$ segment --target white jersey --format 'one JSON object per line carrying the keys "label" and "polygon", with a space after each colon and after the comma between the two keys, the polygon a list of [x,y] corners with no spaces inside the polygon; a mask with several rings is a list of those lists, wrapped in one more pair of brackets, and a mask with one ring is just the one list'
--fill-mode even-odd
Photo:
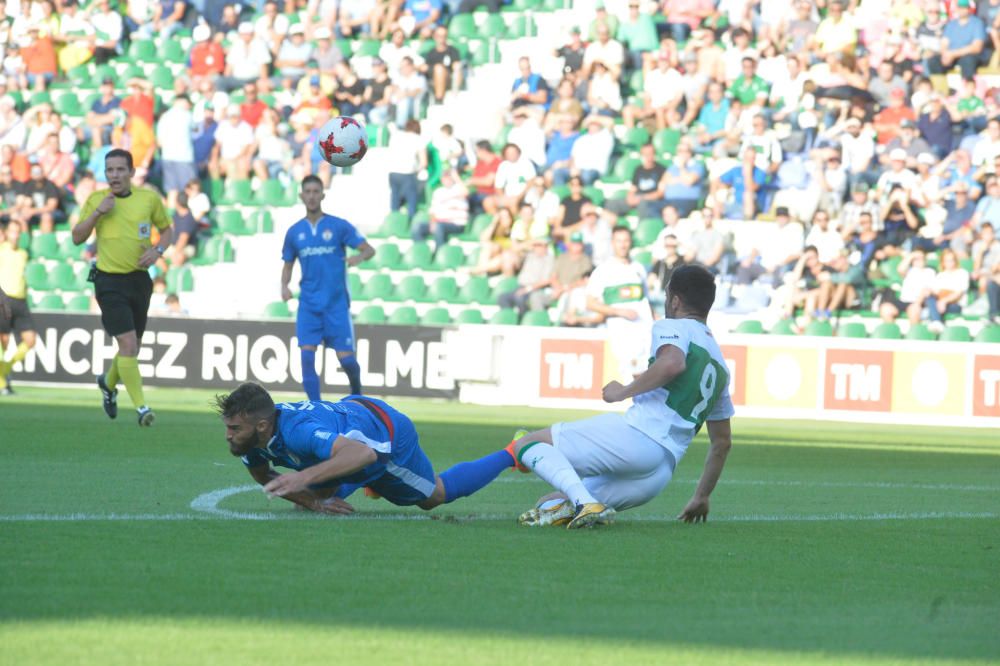
{"label": "white jersey", "polygon": [[734,410],[728,388],[729,371],[721,351],[709,328],[704,323],[691,319],[661,319],[652,326],[651,363],[662,345],[675,345],[685,354],[686,369],[667,385],[635,396],[632,405],[625,414],[625,421],[651,438],[670,451],[676,462],[680,461],[694,436],[706,420],[724,420],[733,416]]}
{"label": "white jersey", "polygon": [[608,329],[611,349],[619,364],[619,379],[626,384],[646,366],[647,336],[653,317],[646,290],[646,270],[637,262],[623,263],[615,257],[602,263],[594,270],[587,284],[587,294],[609,306],[635,311],[639,316],[635,320],[614,316],[606,318],[604,326]]}

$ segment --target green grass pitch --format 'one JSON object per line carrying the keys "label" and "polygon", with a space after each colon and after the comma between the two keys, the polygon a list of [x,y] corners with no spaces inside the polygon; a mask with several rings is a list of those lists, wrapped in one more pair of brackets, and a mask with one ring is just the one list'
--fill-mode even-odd
{"label": "green grass pitch", "polygon": [[[481,493],[428,514],[354,496],[358,518],[311,517],[255,490],[229,491],[252,483],[239,461],[228,455],[220,422],[209,410],[207,391],[148,391],[159,417],[153,429],[140,430],[122,394],[122,414],[115,423],[104,418],[97,390],[25,388],[0,402],[0,664],[266,664],[519,665],[1000,663],[1000,436],[987,430],[736,420],[734,447],[705,525],[683,525],[672,519],[690,497],[707,451],[704,436],[696,440],[664,494],[648,506],[623,514],[612,528],[579,532],[518,527],[514,518],[547,489],[535,478],[508,471]],[[413,417],[436,470],[501,447],[518,425],[542,426],[580,413],[398,400],[396,404]]]}

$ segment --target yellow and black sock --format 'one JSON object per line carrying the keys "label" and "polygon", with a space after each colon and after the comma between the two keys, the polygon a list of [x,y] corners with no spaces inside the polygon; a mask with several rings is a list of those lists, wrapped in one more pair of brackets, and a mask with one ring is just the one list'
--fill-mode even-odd
{"label": "yellow and black sock", "polygon": [[105,383],[108,389],[114,391],[119,383],[120,377],[118,366],[119,356],[117,355],[113,358],[105,377]]}

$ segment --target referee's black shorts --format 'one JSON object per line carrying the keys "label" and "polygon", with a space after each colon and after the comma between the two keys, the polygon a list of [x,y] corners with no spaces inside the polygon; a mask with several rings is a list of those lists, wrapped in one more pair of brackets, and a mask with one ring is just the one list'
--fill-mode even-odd
{"label": "referee's black shorts", "polygon": [[[3,299],[5,307],[0,309],[3,316],[0,316],[0,334],[7,334],[14,332],[18,334],[28,331],[36,330],[26,299],[13,298],[5,294],[0,294],[0,299]],[[0,357],[4,350],[0,349]]]}
{"label": "referee's black shorts", "polygon": [[109,273],[97,271],[95,282],[95,296],[101,311],[102,324],[107,333],[114,337],[135,330],[140,343],[146,327],[149,307],[152,293],[152,281],[147,271],[139,271],[122,274]]}

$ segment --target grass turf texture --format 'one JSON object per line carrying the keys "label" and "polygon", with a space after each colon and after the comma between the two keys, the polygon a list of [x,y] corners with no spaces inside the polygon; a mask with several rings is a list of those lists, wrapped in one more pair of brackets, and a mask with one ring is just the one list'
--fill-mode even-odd
{"label": "grass turf texture", "polygon": [[[509,472],[479,494],[430,513],[440,519],[404,521],[312,517],[255,492],[236,493],[218,502],[223,511],[265,513],[271,520],[229,520],[193,510],[190,502],[203,493],[251,483],[238,460],[230,457],[205,391],[148,391],[159,418],[153,429],[138,429],[124,394],[118,422],[105,420],[97,391],[26,388],[0,402],[0,447],[5,457],[0,513],[0,664],[397,664],[996,663],[1000,655],[1000,441],[990,431],[741,420],[734,423],[735,444],[706,525],[690,526],[671,520],[689,498],[703,463],[707,442],[699,437],[664,495],[646,507],[624,514],[613,528],[586,532],[518,528],[513,519],[547,488],[532,477]],[[582,413],[402,401],[393,401],[414,418],[436,470],[504,445],[517,425],[539,426]],[[362,516],[425,516],[355,495],[352,499]],[[25,520],[31,514],[88,519],[55,521]]]}

